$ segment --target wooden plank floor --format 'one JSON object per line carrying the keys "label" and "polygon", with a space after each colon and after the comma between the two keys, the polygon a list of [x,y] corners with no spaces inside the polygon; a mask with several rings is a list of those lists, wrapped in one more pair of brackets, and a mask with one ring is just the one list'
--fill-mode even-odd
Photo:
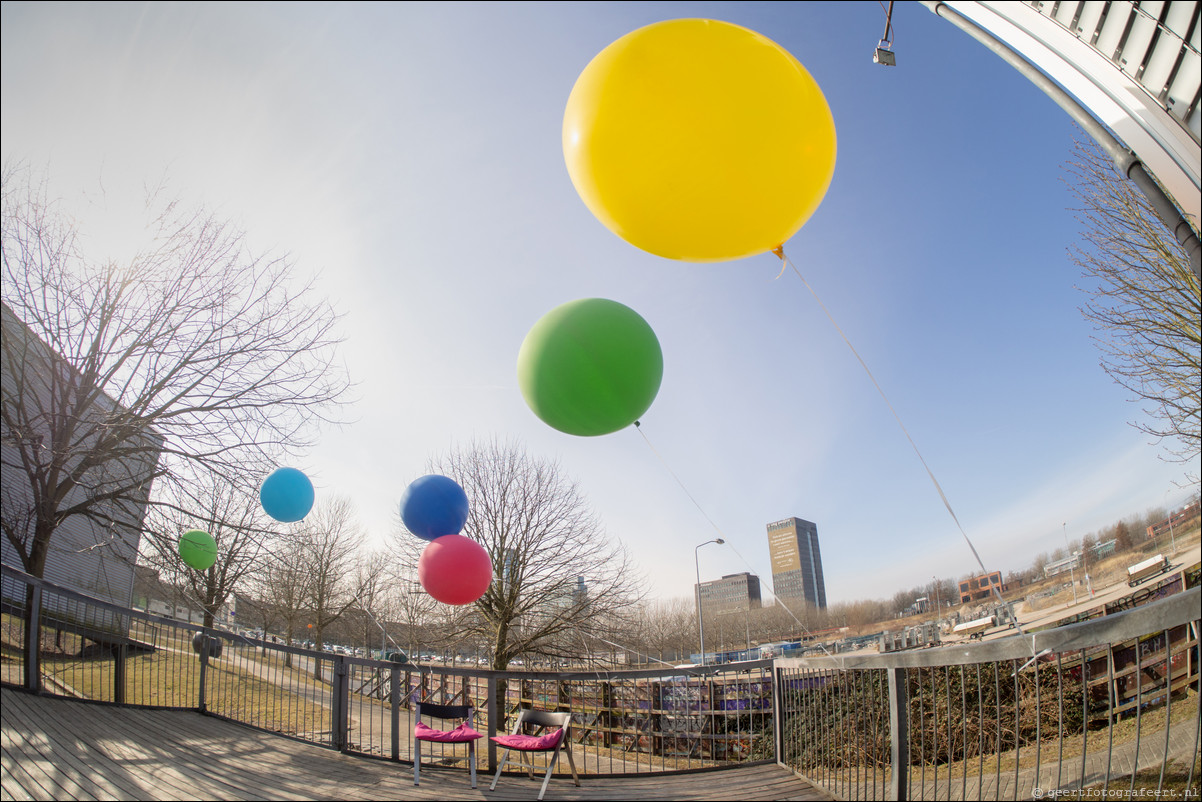
{"label": "wooden plank floor", "polygon": [[[354,757],[191,712],[122,708],[32,695],[9,688],[0,688],[0,797],[4,799],[337,799],[520,800],[536,798],[540,783],[518,776],[502,776],[495,793],[487,790],[491,777],[478,774],[478,788],[472,791],[466,772],[423,767],[421,787],[413,787],[411,765]],[[579,789],[569,779],[553,778],[545,795],[546,800],[816,800],[830,797],[780,767],[770,765],[691,774],[611,778],[582,778]]]}

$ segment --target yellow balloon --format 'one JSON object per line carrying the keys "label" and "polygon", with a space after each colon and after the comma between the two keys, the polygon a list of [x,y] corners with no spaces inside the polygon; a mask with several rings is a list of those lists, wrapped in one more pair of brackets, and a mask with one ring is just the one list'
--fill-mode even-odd
{"label": "yellow balloon", "polygon": [[836,147],[834,122],[824,96],[810,74],[794,56],[764,36],[735,24],[703,19],[679,19],[648,25],[616,40],[593,59],[578,78],[567,103],[563,127],[563,147],[569,175],[584,203],[605,226],[632,245],[662,257],[693,262],[714,262],[741,258],[773,250],[794,235],[819,206],[833,176]]}

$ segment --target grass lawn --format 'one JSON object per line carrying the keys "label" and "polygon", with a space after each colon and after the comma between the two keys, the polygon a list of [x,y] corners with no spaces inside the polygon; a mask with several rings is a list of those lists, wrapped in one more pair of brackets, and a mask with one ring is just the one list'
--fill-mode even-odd
{"label": "grass lawn", "polygon": [[[232,649],[221,659],[209,660],[205,703],[210,712],[272,731],[295,735],[329,731],[329,710],[320,701],[322,685],[303,670],[265,667]],[[137,705],[195,708],[199,705],[200,663],[188,637],[158,637],[155,651],[130,654],[126,661],[124,702]],[[99,647],[90,641],[65,631],[60,637],[45,637],[41,662],[42,671],[52,692],[100,701],[114,701],[116,664],[110,649]],[[12,650],[6,638],[5,655]]]}

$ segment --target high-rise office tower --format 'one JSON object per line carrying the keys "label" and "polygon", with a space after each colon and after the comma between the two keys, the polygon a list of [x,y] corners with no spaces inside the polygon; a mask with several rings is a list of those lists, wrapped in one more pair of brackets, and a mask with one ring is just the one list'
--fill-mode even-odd
{"label": "high-rise office tower", "polygon": [[812,522],[793,517],[768,524],[767,528],[775,596],[782,601],[802,600],[820,609],[827,607],[824,579],[816,525]]}

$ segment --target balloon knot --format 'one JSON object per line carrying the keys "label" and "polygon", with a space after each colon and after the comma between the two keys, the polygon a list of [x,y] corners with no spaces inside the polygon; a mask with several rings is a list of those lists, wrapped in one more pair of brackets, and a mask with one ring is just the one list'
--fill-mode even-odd
{"label": "balloon knot", "polygon": [[784,274],[788,266],[788,263],[783,251],[783,245],[779,245],[771,250],[772,252],[780,258],[782,262],[782,267],[780,273],[775,277],[774,281],[780,279]]}

